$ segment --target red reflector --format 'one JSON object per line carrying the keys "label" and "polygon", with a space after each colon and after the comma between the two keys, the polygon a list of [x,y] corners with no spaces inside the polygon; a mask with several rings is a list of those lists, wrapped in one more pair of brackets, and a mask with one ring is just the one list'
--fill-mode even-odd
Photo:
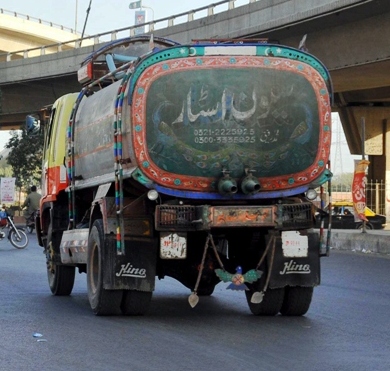
{"label": "red reflector", "polygon": [[92,62],[89,63],[83,66],[78,70],[77,74],[79,83],[83,84],[92,80]]}

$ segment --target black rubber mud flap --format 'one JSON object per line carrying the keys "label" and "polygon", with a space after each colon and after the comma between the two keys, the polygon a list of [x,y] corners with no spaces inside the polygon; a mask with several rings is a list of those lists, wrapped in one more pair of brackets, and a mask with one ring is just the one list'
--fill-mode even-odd
{"label": "black rubber mud flap", "polygon": [[[308,243],[308,251],[307,256],[301,257],[285,256],[282,246],[282,238],[277,236],[276,240],[275,253],[269,287],[272,288],[281,288],[287,286],[300,286],[313,287],[320,284],[320,272],[319,237],[317,233],[309,233],[307,237]],[[271,254],[271,250],[267,257],[268,263],[270,265]]]}
{"label": "black rubber mud flap", "polygon": [[107,236],[106,241],[106,247],[104,257],[104,275],[103,280],[104,288],[109,290],[114,289],[134,290],[143,291],[153,291],[155,286],[157,247],[157,243],[152,240],[126,239],[125,244],[125,255],[118,255],[116,251],[116,240]]}

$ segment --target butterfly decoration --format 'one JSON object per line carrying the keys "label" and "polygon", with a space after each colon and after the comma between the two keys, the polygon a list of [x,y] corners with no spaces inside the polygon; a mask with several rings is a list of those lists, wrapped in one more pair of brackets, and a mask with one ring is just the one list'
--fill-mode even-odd
{"label": "butterfly decoration", "polygon": [[242,267],[238,266],[236,269],[236,273],[232,274],[222,269],[216,269],[215,272],[218,277],[224,282],[232,282],[226,289],[237,290],[250,290],[244,282],[251,283],[256,281],[261,277],[263,272],[259,270],[253,269],[250,270],[244,274],[242,274]]}

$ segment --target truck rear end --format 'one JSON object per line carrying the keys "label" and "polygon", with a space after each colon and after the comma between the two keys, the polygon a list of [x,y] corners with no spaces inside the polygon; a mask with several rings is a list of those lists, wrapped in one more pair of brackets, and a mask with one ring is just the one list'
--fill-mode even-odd
{"label": "truck rear end", "polygon": [[[57,223],[55,228],[56,243],[49,249],[49,242],[43,243],[49,262],[54,262],[54,277],[58,267],[75,267],[87,272],[88,294],[92,309],[97,314],[144,314],[150,304],[155,278],[173,277],[190,289],[189,304],[195,307],[201,295],[211,295],[218,282],[226,282],[229,288],[245,291],[250,311],[257,315],[303,315],[309,310],[314,286],[320,285],[320,256],[325,254],[318,234],[313,231],[315,189],[331,179],[328,163],[331,141],[331,85],[328,71],[316,58],[300,50],[261,41],[202,41],[184,46],[162,41],[163,47],[156,47],[155,40],[148,39],[149,51],[137,56],[140,39],[118,42],[91,56],[82,67],[80,75],[84,88],[77,98],[69,122],[57,125],[68,125],[67,189],[52,202],[42,209],[42,234],[53,241],[53,222],[66,208],[68,220]],[[109,62],[116,63],[109,73]]]}

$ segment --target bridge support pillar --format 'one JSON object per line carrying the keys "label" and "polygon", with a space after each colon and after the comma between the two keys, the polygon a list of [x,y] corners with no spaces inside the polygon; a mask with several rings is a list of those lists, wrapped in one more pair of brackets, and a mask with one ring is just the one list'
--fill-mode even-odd
{"label": "bridge support pillar", "polygon": [[357,107],[343,107],[338,110],[340,118],[350,150],[353,155],[362,155],[362,118],[364,118],[365,126],[365,140],[364,151],[370,162],[367,179],[384,183],[385,187],[384,192],[381,192],[379,203],[385,206],[385,211],[387,219],[390,224],[390,107],[363,106]]}
{"label": "bridge support pillar", "polygon": [[385,171],[385,180],[386,178],[385,186],[385,190],[386,196],[385,194],[386,215],[388,223],[390,223],[390,118],[388,118],[385,125],[386,129],[385,139],[384,143],[385,153],[386,164]]}

